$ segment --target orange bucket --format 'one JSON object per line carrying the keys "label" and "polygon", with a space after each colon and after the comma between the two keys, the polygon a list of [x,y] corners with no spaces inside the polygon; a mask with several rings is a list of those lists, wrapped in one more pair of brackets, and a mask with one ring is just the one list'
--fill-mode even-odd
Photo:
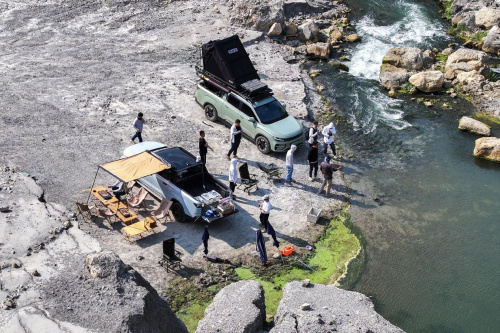
{"label": "orange bucket", "polygon": [[294,253],[294,249],[293,245],[287,245],[282,249],[280,250],[280,254],[284,256],[288,256]]}

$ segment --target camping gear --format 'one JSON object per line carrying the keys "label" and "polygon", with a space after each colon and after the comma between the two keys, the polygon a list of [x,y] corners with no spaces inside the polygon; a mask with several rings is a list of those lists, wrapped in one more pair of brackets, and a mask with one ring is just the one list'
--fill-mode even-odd
{"label": "camping gear", "polygon": [[288,256],[294,253],[294,249],[293,245],[287,245],[282,249],[280,250],[280,254],[284,256]]}
{"label": "camping gear", "polygon": [[145,219],[125,227],[122,229],[125,235],[125,237],[130,243],[131,241],[131,237],[134,236],[140,236],[142,239],[142,234],[148,231],[152,231],[153,234],[154,232],[154,228],[158,227],[157,226],[157,225],[153,218],[149,217],[146,217]]}
{"label": "camping gear", "polygon": [[263,237],[262,232],[260,229],[256,231],[256,251],[258,251],[260,255],[260,259],[262,263],[262,265],[266,265],[268,260],[267,256],[267,252],[265,247],[265,243]]}
{"label": "camping gear", "polygon": [[206,256],[208,253],[208,243],[209,237],[208,226],[205,226],[204,229],[201,239],[202,239],[204,245],[204,249],[203,251],[205,254]]}
{"label": "camping gear", "polygon": [[281,174],[282,172],[280,168],[273,163],[269,163],[271,164],[257,162],[257,165],[261,171],[262,171],[266,174],[268,181],[270,180],[277,179],[280,183],[281,181]]}
{"label": "camping gear", "polygon": [[77,212],[76,217],[81,216],[83,220],[83,221],[88,222],[88,221],[93,219],[92,210],[95,209],[95,206],[89,206],[89,205],[77,202],[76,201],[77,208]]}
{"label": "camping gear", "polygon": [[169,238],[171,239],[164,240],[163,243],[163,252],[162,259],[159,263],[163,266],[165,263],[167,271],[168,272],[169,267],[172,269],[176,267],[180,267],[182,260],[180,257],[181,253],[179,251],[175,250],[175,238]]}
{"label": "camping gear", "polygon": [[112,196],[108,191],[104,190],[100,191],[98,191],[99,195],[101,195],[102,198],[106,200],[111,198]]}
{"label": "camping gear", "polygon": [[100,216],[110,224],[112,223],[112,220],[114,217],[116,222],[116,218],[115,213],[108,208],[101,208],[103,209],[98,209],[98,215]]}
{"label": "camping gear", "polygon": [[244,192],[246,191],[249,193],[252,187],[255,187],[256,190],[258,190],[258,180],[256,179],[256,175],[252,174],[249,173],[248,169],[248,165],[246,162],[241,164],[238,168],[238,170],[240,175],[241,183],[238,187],[238,188],[242,186],[244,187]]}
{"label": "camping gear", "polygon": [[272,237],[274,242],[273,241],[273,246],[279,248],[279,243],[277,239],[275,230],[274,229],[268,220],[267,227],[267,234],[268,234]]}
{"label": "camping gear", "polygon": [[149,193],[148,193],[144,187],[141,187],[137,194],[131,198],[127,199],[128,205],[132,207],[137,207],[142,206],[146,210],[145,199]]}
{"label": "camping gear", "polygon": [[173,202],[165,199],[163,198],[160,203],[159,208],[150,214],[158,221],[162,219],[168,220],[167,219],[167,218],[171,221],[173,220],[170,215],[170,207],[172,206]]}
{"label": "camping gear", "polygon": [[222,199],[219,201],[219,205],[217,207],[218,210],[224,215],[234,212],[235,208],[233,204],[232,203],[232,199],[231,197],[227,197],[227,198]]}
{"label": "camping gear", "polygon": [[313,223],[317,223],[318,220],[322,210],[320,209],[311,207],[311,208],[307,214],[307,221]]}

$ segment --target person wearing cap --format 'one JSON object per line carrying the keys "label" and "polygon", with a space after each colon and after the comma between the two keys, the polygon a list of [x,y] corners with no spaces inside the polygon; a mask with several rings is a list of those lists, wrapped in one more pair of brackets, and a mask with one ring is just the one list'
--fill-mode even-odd
{"label": "person wearing cap", "polygon": [[261,212],[260,216],[259,217],[260,223],[267,231],[267,225],[269,218],[270,211],[272,208],[272,206],[269,200],[269,195],[265,194],[262,198],[263,201],[259,203],[259,208]]}
{"label": "person wearing cap", "polygon": [[233,158],[238,158],[237,153],[238,148],[240,144],[242,136],[242,129],[240,125],[241,123],[240,119],[236,119],[234,123],[231,127],[231,147],[227,154],[227,157],[228,161],[232,159],[231,158],[230,156],[232,152],[233,154]]}
{"label": "person wearing cap", "polygon": [[309,137],[308,142],[311,147],[315,141],[316,143],[318,140],[319,131],[318,128],[318,121],[314,121],[313,124],[313,125],[309,130]]}
{"label": "person wearing cap", "polygon": [[321,187],[319,191],[318,190],[318,194],[322,193],[326,185],[326,197],[329,197],[332,184],[333,172],[341,169],[341,167],[339,167],[335,168],[330,162],[330,157],[326,156],[324,162],[322,162],[320,166],[320,170],[324,177],[324,179]]}
{"label": "person wearing cap", "polygon": [[294,165],[293,155],[295,151],[297,148],[297,146],[292,144],[290,150],[287,152],[286,157],[286,166],[287,174],[285,178],[285,183],[284,183],[287,187],[291,185],[292,176],[293,172],[293,163]]}

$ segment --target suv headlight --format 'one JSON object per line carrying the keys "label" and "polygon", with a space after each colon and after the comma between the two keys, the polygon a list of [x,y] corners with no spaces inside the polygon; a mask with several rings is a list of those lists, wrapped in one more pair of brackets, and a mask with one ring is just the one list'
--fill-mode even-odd
{"label": "suv headlight", "polygon": [[286,141],[286,140],[282,138],[274,137],[274,140],[278,142],[282,142]]}

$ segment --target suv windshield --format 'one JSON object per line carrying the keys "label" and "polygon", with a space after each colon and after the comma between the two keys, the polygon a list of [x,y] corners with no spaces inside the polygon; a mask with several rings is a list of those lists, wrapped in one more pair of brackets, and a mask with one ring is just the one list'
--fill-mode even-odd
{"label": "suv windshield", "polygon": [[255,110],[262,124],[270,124],[280,120],[286,118],[288,115],[282,105],[275,99],[266,104],[255,107]]}

